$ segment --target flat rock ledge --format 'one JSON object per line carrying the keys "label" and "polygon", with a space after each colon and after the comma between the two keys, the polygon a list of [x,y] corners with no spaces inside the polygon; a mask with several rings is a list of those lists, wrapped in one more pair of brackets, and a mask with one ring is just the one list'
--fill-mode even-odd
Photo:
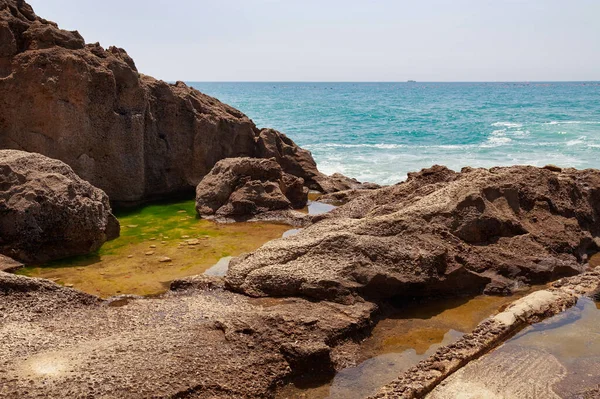
{"label": "flat rock ledge", "polygon": [[470,333],[465,335],[455,343],[439,348],[435,354],[406,371],[396,380],[382,388],[379,392],[369,399],[404,399],[423,398],[445,379],[471,361],[482,356],[515,334],[527,325],[538,322],[562,312],[574,305],[579,297],[597,292],[600,285],[600,266],[593,270],[577,276],[562,279],[552,284],[550,288],[532,293],[514,302],[504,311],[482,322]]}
{"label": "flat rock ledge", "polygon": [[333,374],[334,370],[349,366],[358,347],[358,336],[369,330],[376,305],[366,302],[349,306],[325,302],[312,302],[298,298],[251,298],[222,289],[222,279],[204,276],[191,277],[173,282],[171,291],[158,298],[116,297],[106,301],[48,281],[0,272],[0,359],[0,398],[135,398],[252,399],[273,398],[276,386],[301,373],[311,372]]}

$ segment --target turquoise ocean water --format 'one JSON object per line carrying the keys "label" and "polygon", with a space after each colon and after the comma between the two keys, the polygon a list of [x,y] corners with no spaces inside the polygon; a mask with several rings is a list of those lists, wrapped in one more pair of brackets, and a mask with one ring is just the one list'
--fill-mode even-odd
{"label": "turquoise ocean water", "polygon": [[600,168],[600,82],[576,83],[204,83],[188,82],[195,88],[243,111],[260,127],[272,127],[285,133],[300,145],[312,152],[321,171],[328,173],[338,172],[366,181],[388,184],[403,180],[408,172],[440,163],[458,171],[464,165],[489,167],[499,165],[526,164],[541,166],[549,163],[580,168]]}

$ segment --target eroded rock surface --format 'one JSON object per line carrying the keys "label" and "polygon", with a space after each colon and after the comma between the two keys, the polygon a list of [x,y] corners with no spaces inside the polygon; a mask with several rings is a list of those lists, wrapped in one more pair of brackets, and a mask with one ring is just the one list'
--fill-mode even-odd
{"label": "eroded rock surface", "polygon": [[46,281],[0,273],[0,341],[0,397],[56,398],[75,397],[147,398],[152,397],[211,398],[272,398],[276,384],[296,373],[311,371],[329,373],[335,368],[344,367],[351,353],[353,335],[369,327],[371,313],[376,307],[368,302],[349,306],[325,302],[315,303],[300,299],[255,299],[221,290],[218,283],[201,291],[191,289],[194,285],[178,285],[178,291],[157,299],[132,299],[110,303]]}
{"label": "eroded rock surface", "polygon": [[525,166],[485,169],[466,168],[459,174],[439,165],[410,175],[406,182],[373,191],[319,217],[313,218],[316,222],[295,236],[270,242],[255,252],[231,261],[227,279],[228,287],[255,296],[302,296],[350,303],[358,296],[369,298],[408,297],[438,294],[450,295],[488,290],[494,293],[509,293],[519,285],[539,283],[583,271],[589,255],[598,251],[600,228],[600,171],[566,169],[559,171]]}
{"label": "eroded rock surface", "polygon": [[42,155],[13,150],[0,150],[0,253],[25,263],[42,262],[65,257],[84,254],[97,250],[106,241],[119,236],[119,224],[116,218],[112,215],[108,197],[104,192],[78,177],[69,166],[60,161],[48,158]]}
{"label": "eroded rock surface", "polygon": [[0,0],[0,136],[0,147],[40,153],[61,160],[71,166],[79,176],[105,191],[113,201],[127,203],[192,191],[218,160],[230,157],[275,157],[285,172],[304,179],[307,185],[319,189],[315,176],[327,182],[326,177],[319,173],[310,152],[302,149],[284,135],[271,129],[259,130],[249,118],[239,111],[180,82],[169,84],[139,73],[134,62],[123,49],[112,47],[105,49],[98,44],[87,44],[79,33],[59,29],[56,23],[38,17],[26,2],[19,0]]}
{"label": "eroded rock surface", "polygon": [[364,182],[366,183],[360,182],[356,179],[345,176],[339,173],[335,173],[330,176],[318,175],[313,179],[318,183],[318,189],[323,192],[328,194],[331,193],[335,193],[340,191],[357,190],[372,190],[380,188],[382,187],[374,183]]}
{"label": "eroded rock surface", "polygon": [[304,186],[304,180],[293,175],[285,173],[275,158],[268,159],[248,158],[228,158],[218,162],[211,171],[198,185],[196,191],[196,209],[199,215],[204,216],[239,217],[249,216],[270,211],[302,208],[307,205],[308,195],[308,188]]}

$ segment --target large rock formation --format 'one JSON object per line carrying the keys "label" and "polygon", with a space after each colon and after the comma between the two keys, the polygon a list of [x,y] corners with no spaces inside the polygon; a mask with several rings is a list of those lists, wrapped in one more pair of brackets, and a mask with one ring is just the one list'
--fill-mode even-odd
{"label": "large rock formation", "polygon": [[299,296],[352,302],[358,295],[371,299],[423,296],[435,294],[463,294],[470,292],[509,293],[520,285],[538,283],[583,271],[590,255],[598,251],[600,244],[600,171],[526,167],[479,169],[465,168],[460,174],[438,166],[409,175],[408,181],[368,193],[329,213],[313,219],[315,223],[295,236],[270,242],[255,252],[233,260],[230,264],[227,281],[230,288],[255,296]]}
{"label": "large rock formation", "polygon": [[0,147],[41,153],[52,158],[59,159],[71,166],[79,176],[105,191],[115,202],[131,202],[183,192],[191,192],[218,160],[229,157],[275,157],[286,172],[304,179],[308,186],[321,189],[314,177],[325,178],[318,171],[310,153],[300,148],[281,133],[268,129],[260,130],[241,112],[179,82],[172,85],[138,73],[135,64],[123,49],[112,47],[106,50],[98,44],[86,44],[79,33],[62,30],[54,23],[36,16],[31,7],[22,0],[0,0],[0,125]]}
{"label": "large rock formation", "polygon": [[38,154],[12,150],[0,150],[0,253],[26,263],[43,262],[59,258],[88,253],[98,249],[105,241],[119,236],[119,223],[112,214],[107,195],[76,175],[71,168],[62,162]]}
{"label": "large rock formation", "polygon": [[230,158],[218,161],[209,174],[205,176],[196,189],[196,208],[199,215],[203,216],[242,217],[270,211],[302,208],[307,205],[308,195],[308,189],[304,185],[303,179],[294,176],[283,172],[281,166],[273,159],[239,158]]}

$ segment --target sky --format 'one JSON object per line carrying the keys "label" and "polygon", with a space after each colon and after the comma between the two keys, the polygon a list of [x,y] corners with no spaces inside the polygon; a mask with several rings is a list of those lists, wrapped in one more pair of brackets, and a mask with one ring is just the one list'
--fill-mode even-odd
{"label": "sky", "polygon": [[124,48],[134,59],[140,72],[168,81],[404,81],[573,81],[600,80],[600,0],[280,0],[28,0],[38,15],[58,23],[61,28],[79,31],[88,42],[98,42],[105,47],[112,45]]}

